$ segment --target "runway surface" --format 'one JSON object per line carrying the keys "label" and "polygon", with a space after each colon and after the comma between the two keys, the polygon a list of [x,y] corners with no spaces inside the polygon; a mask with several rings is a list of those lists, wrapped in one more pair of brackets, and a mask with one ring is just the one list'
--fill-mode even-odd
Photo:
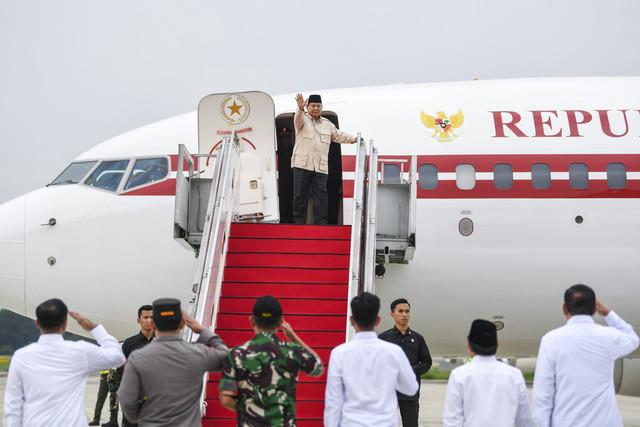
{"label": "runway surface", "polygon": [[[442,414],[444,403],[446,388],[446,381],[423,381],[422,385],[420,403],[420,412],[419,425],[422,427],[435,427],[442,426]],[[617,396],[617,400],[623,421],[625,427],[640,427],[640,398],[624,396]],[[99,381],[99,375],[89,376],[85,398],[85,406],[88,417],[93,417],[93,413],[96,399]],[[6,383],[6,373],[2,372],[0,375],[0,401],[4,403],[4,394]],[[101,422],[107,422],[109,417],[108,400],[103,408]],[[4,412],[4,408],[2,404],[0,407],[0,425],[2,425],[2,416]],[[529,384],[528,389],[530,398],[531,388]]]}

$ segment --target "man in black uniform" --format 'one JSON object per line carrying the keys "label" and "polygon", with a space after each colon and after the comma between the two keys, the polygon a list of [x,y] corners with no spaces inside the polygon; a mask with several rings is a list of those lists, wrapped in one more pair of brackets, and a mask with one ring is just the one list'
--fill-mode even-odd
{"label": "man in black uniform", "polygon": [[[410,329],[408,325],[410,317],[410,305],[406,299],[403,298],[394,300],[391,304],[391,316],[394,320],[395,326],[379,335],[379,338],[398,345],[403,349],[416,375],[419,386],[421,376],[429,370],[432,364],[432,359],[425,341],[422,335]],[[419,389],[416,394],[412,396],[397,393],[398,399],[398,403],[401,415],[403,427],[418,427],[419,401]]]}
{"label": "man in black uniform", "polygon": [[[143,347],[154,339],[154,329],[152,323],[153,307],[150,305],[143,305],[138,310],[138,316],[137,321],[141,329],[139,333],[126,339],[122,345],[122,350],[127,360],[133,351]],[[124,368],[124,365],[111,372],[112,374],[110,379],[111,403],[111,417],[109,422],[101,425],[104,427],[118,427],[117,418],[118,411],[116,393],[119,387]],[[130,423],[123,414],[122,427],[135,427],[137,424]],[[115,402],[115,411],[113,406]]]}

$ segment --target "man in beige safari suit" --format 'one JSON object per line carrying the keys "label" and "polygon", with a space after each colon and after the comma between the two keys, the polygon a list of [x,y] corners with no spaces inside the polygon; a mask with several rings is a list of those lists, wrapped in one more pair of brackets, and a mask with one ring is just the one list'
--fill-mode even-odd
{"label": "man in beige safari suit", "polygon": [[[313,204],[314,224],[327,224],[328,197],[326,188],[328,172],[328,155],[331,142],[344,143],[353,143],[357,142],[357,137],[341,132],[328,119],[321,117],[322,109],[322,101],[320,95],[310,95],[307,102],[301,94],[297,94],[295,98],[298,106],[294,119],[296,139],[291,162],[294,183],[293,216],[295,224],[302,224],[306,223],[309,194],[310,190],[313,194]],[[303,111],[306,104],[307,112]]]}

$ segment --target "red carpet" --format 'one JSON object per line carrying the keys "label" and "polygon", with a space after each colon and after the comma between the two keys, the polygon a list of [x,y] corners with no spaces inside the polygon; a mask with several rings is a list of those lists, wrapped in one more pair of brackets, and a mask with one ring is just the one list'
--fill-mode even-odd
{"label": "red carpet", "polygon": [[[350,237],[351,230],[350,226],[321,226],[270,224],[247,224],[233,223],[231,227],[216,330],[230,348],[243,343],[255,336],[248,319],[256,298],[268,294],[278,298],[283,308],[283,316],[303,340],[317,352],[326,366],[332,349],[345,341],[347,317]],[[317,379],[301,373],[299,377],[296,404],[298,426],[322,426],[326,373]],[[207,386],[207,415],[202,421],[202,426],[236,426],[235,413],[222,407],[218,400],[218,382],[221,374],[211,374]],[[284,340],[284,334],[280,330],[278,334]]]}

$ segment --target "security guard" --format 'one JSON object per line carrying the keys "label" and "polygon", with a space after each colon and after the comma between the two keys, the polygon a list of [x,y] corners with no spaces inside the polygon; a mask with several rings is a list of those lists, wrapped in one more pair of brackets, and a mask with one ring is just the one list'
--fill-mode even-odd
{"label": "security guard", "polygon": [[[410,317],[410,305],[406,299],[401,298],[393,301],[390,306],[391,310],[391,316],[394,320],[395,326],[379,335],[380,339],[399,345],[404,351],[416,375],[419,386],[422,375],[426,373],[432,365],[432,359],[424,338],[418,333],[410,329],[408,325]],[[419,389],[416,394],[412,396],[405,395],[401,393],[397,393],[398,399],[398,403],[401,415],[403,427],[418,427],[419,401]]]}

